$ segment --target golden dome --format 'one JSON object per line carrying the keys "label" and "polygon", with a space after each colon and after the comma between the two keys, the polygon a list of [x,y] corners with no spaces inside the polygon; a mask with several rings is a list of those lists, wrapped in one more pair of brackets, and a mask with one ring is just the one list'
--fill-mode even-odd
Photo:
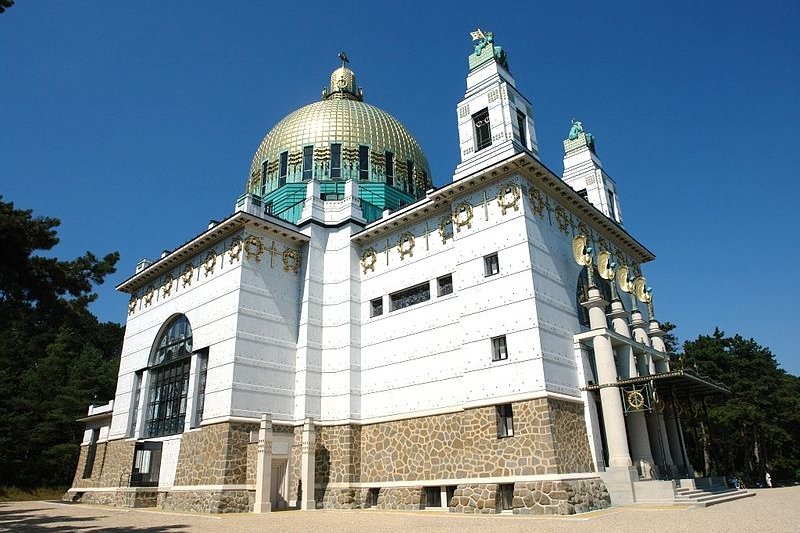
{"label": "golden dome", "polygon": [[[290,183],[314,180],[322,181],[351,179],[375,183],[386,183],[419,199],[432,184],[428,162],[418,142],[398,120],[384,111],[362,101],[362,91],[357,88],[353,72],[343,65],[332,73],[329,86],[323,93],[323,100],[305,106],[285,117],[267,134],[256,151],[252,161],[248,190],[263,195]],[[387,174],[387,154],[392,165]],[[412,172],[412,181],[407,180],[409,166]]]}

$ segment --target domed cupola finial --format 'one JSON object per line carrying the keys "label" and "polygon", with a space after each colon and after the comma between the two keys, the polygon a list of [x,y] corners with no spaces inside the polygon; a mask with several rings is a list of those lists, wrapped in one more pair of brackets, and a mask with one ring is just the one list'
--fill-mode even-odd
{"label": "domed cupola finial", "polygon": [[357,87],[355,75],[353,71],[346,66],[349,60],[345,52],[340,52],[338,56],[342,63],[341,67],[337,68],[331,75],[329,86],[323,90],[322,96],[324,100],[331,99],[347,99],[363,101],[363,90]]}

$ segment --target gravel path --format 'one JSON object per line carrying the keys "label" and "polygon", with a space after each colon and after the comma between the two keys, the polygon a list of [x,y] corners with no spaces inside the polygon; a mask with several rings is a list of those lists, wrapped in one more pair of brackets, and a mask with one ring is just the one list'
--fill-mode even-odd
{"label": "gravel path", "polygon": [[456,531],[460,533],[493,531],[514,532],[618,532],[622,531],[714,533],[783,532],[800,533],[800,486],[783,488],[756,490],[757,496],[706,508],[656,506],[617,508],[567,517],[519,517],[507,515],[472,516],[435,511],[397,512],[372,510],[358,511],[287,511],[268,514],[206,515],[163,512],[145,509],[120,509],[54,502],[28,502],[0,503],[0,531],[27,532],[37,531],[84,532],[96,531],[146,533],[244,531],[322,531],[326,533],[363,531],[398,532],[423,531],[430,533]]}

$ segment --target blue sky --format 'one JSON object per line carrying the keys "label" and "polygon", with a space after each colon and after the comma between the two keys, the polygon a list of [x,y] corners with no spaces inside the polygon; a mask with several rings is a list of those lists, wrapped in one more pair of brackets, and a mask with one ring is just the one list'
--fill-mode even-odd
{"label": "blue sky", "polygon": [[518,88],[533,102],[541,159],[557,173],[562,172],[562,141],[574,116],[594,135],[606,170],[617,182],[626,228],[658,256],[643,269],[654,290],[658,318],[677,323],[683,340],[721,328],[770,346],[785,370],[800,375],[800,356],[790,334],[797,326],[790,309],[798,304],[798,200],[800,97],[800,41],[795,34],[800,8],[797,2],[695,2],[629,3],[572,1],[543,6],[533,2],[187,2],[29,2],[22,0],[0,17],[0,194],[20,207],[63,220],[56,255],[69,259],[90,249],[98,254],[120,250],[119,271],[101,288],[93,309],[102,319],[124,322],[127,298],[112,288],[132,273],[136,262],[181,244],[204,229],[209,219],[227,217],[244,186],[252,156],[263,136],[287,113],[318,99],[341,50],[347,51],[367,101],[397,116],[421,142],[438,186],[448,182],[459,159],[455,107],[464,93],[471,29],[494,31],[497,42],[507,50]]}

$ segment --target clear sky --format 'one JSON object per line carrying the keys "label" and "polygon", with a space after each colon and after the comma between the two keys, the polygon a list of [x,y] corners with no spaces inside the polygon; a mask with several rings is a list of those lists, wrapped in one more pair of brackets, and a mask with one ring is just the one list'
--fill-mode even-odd
{"label": "clear sky", "polygon": [[657,317],[677,323],[682,341],[719,329],[753,338],[772,349],[785,370],[800,375],[800,355],[792,332],[799,326],[790,309],[800,305],[798,215],[800,92],[800,2],[635,2],[315,2],[249,1],[93,2],[20,0],[0,18],[0,193],[19,207],[62,219],[57,255],[69,259],[89,249],[100,255],[117,249],[121,254],[118,272],[101,288],[93,309],[102,319],[125,322],[127,297],[112,288],[132,274],[138,259],[155,258],[203,231],[209,220],[229,216],[245,184],[251,158],[262,137],[287,113],[318,99],[341,50],[347,51],[367,101],[397,116],[419,140],[429,160],[436,186],[448,183],[459,157],[455,106],[464,93],[471,31],[478,27],[495,32],[495,41],[506,49],[517,86],[532,102],[542,160],[557,173],[562,173],[563,140],[574,116],[593,134],[606,171],[617,181],[625,227],[658,256],[642,269],[654,291]]}

